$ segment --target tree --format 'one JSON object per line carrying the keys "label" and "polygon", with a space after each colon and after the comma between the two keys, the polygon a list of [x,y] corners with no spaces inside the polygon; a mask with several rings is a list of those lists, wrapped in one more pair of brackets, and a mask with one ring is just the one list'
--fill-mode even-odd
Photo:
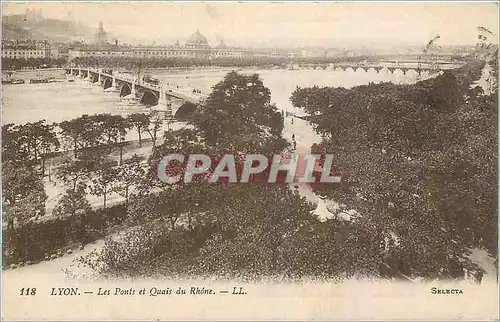
{"label": "tree", "polygon": [[[13,124],[8,124],[2,127],[5,148],[3,148],[5,155],[4,157],[6,161],[11,161],[17,163],[30,163],[37,164],[41,156],[42,160],[42,170],[44,167],[44,159],[47,154],[58,149],[60,144],[58,139],[54,130],[54,125],[45,124],[45,119],[37,122],[14,126]],[[23,160],[20,158],[26,158]]]}
{"label": "tree", "polygon": [[47,198],[42,178],[36,172],[32,167],[22,166],[15,166],[8,164],[3,166],[2,173],[2,194],[5,218],[7,219],[8,229],[14,229],[16,224],[22,226],[31,220],[41,217],[45,214],[45,202]]}
{"label": "tree", "polygon": [[126,160],[120,165],[117,174],[119,179],[119,193],[124,197],[126,201],[126,205],[128,206],[129,199],[130,189],[140,185],[143,179],[146,172],[142,164],[143,158],[138,156],[135,153],[133,156]]}
{"label": "tree", "polygon": [[108,145],[115,144],[120,142],[120,138],[124,137],[131,125],[126,119],[119,115],[112,115],[107,113],[105,114],[96,114],[91,116],[91,121],[94,125],[94,127],[100,130],[100,142]]}
{"label": "tree", "polygon": [[142,145],[141,137],[141,133],[146,132],[150,124],[150,119],[147,114],[141,113],[135,113],[128,116],[127,117],[128,122],[137,130],[139,141],[139,147],[143,146]]}
{"label": "tree", "polygon": [[59,124],[59,126],[61,129],[61,135],[69,141],[71,142],[74,152],[75,159],[77,157],[77,153],[78,149],[83,149],[95,146],[99,141],[102,134],[102,130],[97,127],[92,118],[87,115],[82,115],[81,117],[68,121],[64,121]]}
{"label": "tree", "polygon": [[149,124],[146,128],[146,132],[150,135],[151,139],[152,139],[153,147],[156,146],[157,135],[160,129],[163,122],[162,121],[158,112],[157,111],[153,111],[149,113]]}
{"label": "tree", "polygon": [[143,224],[146,222],[156,222],[159,226],[170,228],[171,233],[176,229],[176,224],[181,216],[185,211],[185,205],[182,201],[182,192],[172,187],[164,187],[159,191],[151,192],[146,195],[137,196],[136,194],[132,199],[131,197],[132,202],[128,209],[129,221],[135,224],[139,223]]}
{"label": "tree", "polygon": [[[311,253],[315,253],[317,260],[335,245],[321,244],[315,244],[311,245],[310,240],[316,237],[316,226],[320,224],[318,220],[310,215],[311,205],[297,195],[291,192],[287,185],[238,185],[234,186],[218,185],[216,206],[206,212],[203,217],[206,222],[216,222],[220,230],[212,236],[200,250],[196,259],[199,263],[201,270],[226,277],[243,276],[253,278],[274,276],[294,276],[308,273],[314,275],[323,273],[317,267],[318,261],[311,262],[307,260],[315,257]],[[335,261],[326,260],[328,264],[335,265]]]}
{"label": "tree", "polygon": [[270,104],[270,90],[263,85],[257,74],[249,76],[240,75],[234,71],[225,76],[224,80],[214,86],[213,91],[198,111],[196,111],[191,122],[199,129],[209,145],[220,146],[235,151],[260,151],[270,148],[274,151],[281,151],[284,147],[284,143],[281,139],[281,133],[283,126],[281,114],[277,110],[275,106]]}
{"label": "tree", "polygon": [[59,142],[54,131],[53,130],[53,126],[45,124],[45,120],[43,120],[33,123],[28,123],[24,126],[21,127],[21,132],[26,136],[26,140],[30,150],[33,154],[33,159],[37,162],[43,145],[44,150],[50,150],[59,146]]}
{"label": "tree", "polygon": [[38,142],[39,146],[39,151],[42,162],[42,174],[46,173],[45,172],[45,162],[47,158],[54,152],[58,150],[60,146],[60,142],[58,138],[54,129],[55,123],[51,125],[45,125],[42,123],[40,127],[40,131],[39,132],[40,138]]}
{"label": "tree", "polygon": [[157,204],[157,212],[159,217],[161,221],[166,221],[170,224],[170,228],[172,232],[175,230],[176,223],[180,217],[186,210],[184,207],[185,205],[182,201],[182,191],[169,187],[165,187],[158,195]]}
{"label": "tree", "polygon": [[54,208],[53,214],[57,216],[61,216],[81,214],[88,214],[91,210],[91,206],[86,197],[86,184],[80,183],[75,190],[71,189],[67,189],[63,195]]}
{"label": "tree", "polygon": [[204,149],[205,146],[202,138],[198,134],[195,130],[191,129],[181,129],[173,131],[166,131],[164,134],[164,139],[163,143],[155,148],[154,154],[167,155],[173,153],[184,153],[186,154],[200,152]]}
{"label": "tree", "polygon": [[20,134],[19,127],[12,124],[7,124],[2,126],[2,163],[4,164],[8,163],[15,164],[25,164],[29,163],[30,157],[25,142],[25,138]]}
{"label": "tree", "polygon": [[73,193],[76,193],[78,185],[88,179],[89,179],[93,171],[95,171],[104,161],[104,150],[95,150],[93,151],[85,151],[81,153],[80,158],[73,160],[68,159],[59,167],[57,172],[56,177],[72,188]]}
{"label": "tree", "polygon": [[[149,189],[153,186],[160,187],[165,184],[158,179],[158,165],[162,158],[170,154],[181,154],[185,156],[185,161],[172,168],[167,168],[168,171],[180,172],[182,167],[185,167],[187,163],[187,156],[190,154],[209,154],[211,149],[205,145],[202,139],[194,129],[181,129],[173,131],[165,131],[163,143],[153,148],[153,152],[148,161],[149,167],[146,177],[148,182],[143,182],[148,185],[142,188]],[[169,166],[176,163],[172,162]]]}
{"label": "tree", "polygon": [[158,250],[164,238],[165,234],[164,228],[154,224],[143,224],[145,225],[131,227],[113,238],[106,238],[104,244],[103,251],[96,255],[96,258],[92,258],[93,253],[82,259],[99,273],[114,276],[135,275],[139,275],[143,274],[145,268],[144,263],[158,258]]}
{"label": "tree", "polygon": [[93,173],[92,172],[93,177],[91,181],[90,193],[96,196],[103,196],[103,207],[106,208],[107,197],[111,192],[115,191],[115,187],[112,186],[118,180],[118,168],[116,167],[117,163],[111,160],[103,160]]}
{"label": "tree", "polygon": [[180,207],[187,216],[187,227],[189,230],[193,230],[197,227],[204,224],[204,220],[203,216],[207,210],[215,206],[214,200],[212,196],[218,190],[213,188],[212,184],[205,181],[199,182],[194,181],[190,183],[185,183],[181,182],[176,185],[176,192],[178,192]]}

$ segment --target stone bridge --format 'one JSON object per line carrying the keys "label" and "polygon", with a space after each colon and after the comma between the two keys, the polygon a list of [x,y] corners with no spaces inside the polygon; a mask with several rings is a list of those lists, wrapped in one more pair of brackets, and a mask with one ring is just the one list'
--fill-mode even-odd
{"label": "stone bridge", "polygon": [[118,92],[123,99],[132,103],[141,103],[150,106],[153,110],[157,110],[171,116],[181,116],[192,113],[196,108],[207,96],[193,89],[188,89],[160,82],[158,85],[146,82],[134,75],[126,73],[118,73],[108,69],[70,68],[66,68],[66,73],[83,78],[94,84],[101,85],[106,92]]}
{"label": "stone bridge", "polygon": [[461,66],[463,64],[449,63],[421,62],[420,64],[417,62],[406,61],[404,62],[390,62],[368,63],[360,63],[356,64],[348,63],[313,64],[301,64],[301,63],[290,65],[288,69],[313,69],[336,70],[340,70],[344,71],[351,70],[355,72],[362,71],[367,72],[372,70],[378,73],[383,70],[385,70],[392,74],[398,71],[404,74],[408,72],[413,72],[419,76],[425,73],[437,73],[449,69],[453,69]]}

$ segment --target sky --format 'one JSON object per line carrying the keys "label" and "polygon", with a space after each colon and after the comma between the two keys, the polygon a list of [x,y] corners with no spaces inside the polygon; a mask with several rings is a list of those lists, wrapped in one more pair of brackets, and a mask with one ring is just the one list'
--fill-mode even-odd
{"label": "sky", "polygon": [[55,2],[22,3],[18,2],[2,2],[2,15],[24,13],[27,8],[41,9],[45,18],[73,19],[91,27],[97,27],[99,21],[103,22],[106,31],[123,42],[135,42],[163,44],[170,44],[176,40],[182,42],[197,29],[208,38],[210,45],[217,45],[222,37],[227,45],[234,46],[286,47],[309,46],[369,45],[378,44],[396,45],[405,44],[424,45],[438,33],[441,45],[472,44],[477,43],[477,26],[482,26],[497,33],[498,27],[498,4],[492,2],[418,3],[362,2],[340,3],[328,2],[312,3],[224,2],[209,3],[191,2]]}

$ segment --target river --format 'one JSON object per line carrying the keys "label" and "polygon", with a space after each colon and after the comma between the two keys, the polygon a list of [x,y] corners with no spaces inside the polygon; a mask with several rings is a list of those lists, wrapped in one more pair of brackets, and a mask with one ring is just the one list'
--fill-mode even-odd
{"label": "river", "polygon": [[[45,119],[48,123],[65,121],[85,114],[106,113],[119,114],[125,116],[131,113],[149,111],[145,106],[127,106],[122,103],[118,94],[111,92],[103,92],[101,87],[82,80],[78,79],[74,82],[65,81],[52,83],[7,85],[3,86],[2,97],[2,124],[14,123],[21,124]],[[295,113],[300,112],[293,107],[289,99],[296,87],[318,86],[351,87],[375,82],[413,83],[417,80],[415,72],[409,72],[405,75],[397,70],[394,75],[383,69],[379,74],[372,70],[366,72],[362,71],[298,70],[268,69],[244,69],[238,71],[249,74],[256,73],[260,75],[264,83],[271,91],[271,99],[278,109]],[[209,93],[212,86],[219,82],[232,69],[221,69],[197,69],[184,71],[148,70],[144,71],[166,82],[188,89],[198,89],[205,93]],[[309,146],[318,140],[317,135],[307,123],[299,121],[295,126],[285,128],[284,136],[290,139],[294,132],[299,147],[305,145]],[[127,140],[137,139],[137,134],[132,131],[127,135]]]}
{"label": "river", "polygon": [[[83,114],[104,113],[128,114],[137,110],[147,110],[121,106],[118,94],[103,92],[101,87],[82,81],[71,82],[64,82],[33,84],[3,85],[2,94],[2,112],[3,124],[14,123],[19,124],[46,119],[48,123],[59,122],[78,117]],[[280,110],[293,111],[289,98],[297,86],[341,86],[347,88],[372,82],[378,83],[384,81],[398,83],[411,83],[416,81],[416,73],[409,73],[405,75],[399,72],[391,74],[383,70],[378,74],[372,70],[365,72],[319,70],[243,69],[242,73],[258,73],[271,92],[271,98]],[[198,69],[194,70],[174,72],[161,70],[148,70],[147,72],[163,81],[185,87],[200,89],[205,93],[209,93],[212,86],[219,82],[230,69]]]}

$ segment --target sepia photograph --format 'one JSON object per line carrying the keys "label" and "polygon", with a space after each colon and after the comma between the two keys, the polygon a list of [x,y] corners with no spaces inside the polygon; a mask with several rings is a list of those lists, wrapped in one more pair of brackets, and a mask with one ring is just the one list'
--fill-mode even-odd
{"label": "sepia photograph", "polygon": [[104,1],[82,2],[3,1],[1,67],[2,320],[391,320],[499,320],[498,273],[498,2],[248,2]]}

